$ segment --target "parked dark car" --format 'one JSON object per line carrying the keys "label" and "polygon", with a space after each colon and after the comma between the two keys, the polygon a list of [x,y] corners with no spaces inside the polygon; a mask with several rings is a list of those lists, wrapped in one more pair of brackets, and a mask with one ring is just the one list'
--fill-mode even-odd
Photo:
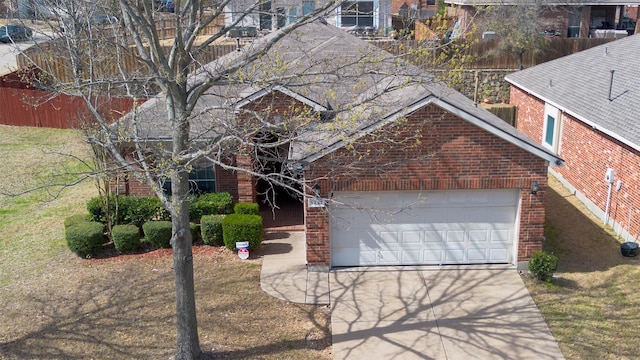
{"label": "parked dark car", "polygon": [[0,27],[0,42],[7,43],[27,40],[31,38],[33,33],[31,29],[25,26],[19,25],[5,25]]}
{"label": "parked dark car", "polygon": [[230,29],[228,35],[233,38],[248,37],[257,37],[258,31],[257,33],[257,28],[254,26],[248,26],[244,27],[235,27]]}
{"label": "parked dark car", "polygon": [[175,10],[175,4],[170,0],[160,0],[159,3],[159,11],[164,12],[169,12],[173,13]]}

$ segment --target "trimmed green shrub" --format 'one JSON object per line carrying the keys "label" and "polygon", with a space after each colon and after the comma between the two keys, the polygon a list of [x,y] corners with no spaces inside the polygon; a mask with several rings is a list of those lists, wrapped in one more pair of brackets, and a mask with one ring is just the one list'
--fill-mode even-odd
{"label": "trimmed green shrub", "polygon": [[171,247],[170,241],[172,236],[172,225],[171,221],[150,221],[143,224],[143,231],[145,235],[145,241],[157,248],[167,248]]}
{"label": "trimmed green shrub", "polygon": [[157,219],[168,220],[168,215],[163,208],[160,200],[154,196],[139,197],[127,196],[118,196],[110,195],[109,200],[109,212],[106,208],[105,197],[95,197],[89,200],[87,204],[87,210],[89,211],[91,220],[106,223],[107,214],[110,214],[112,224],[134,224],[140,227],[143,223]]}
{"label": "trimmed green shrub", "polygon": [[139,227],[146,222],[156,219],[166,220],[168,218],[164,211],[160,199],[154,196],[136,197],[123,197],[119,197],[119,211],[121,219],[119,223],[126,224],[133,224]]}
{"label": "trimmed green shrub", "polygon": [[222,220],[224,219],[225,215],[204,215],[201,219],[201,232],[203,243],[207,245],[213,245],[217,246],[224,245],[223,236]]}
{"label": "trimmed green shrub", "polygon": [[197,196],[193,196],[189,199],[190,203],[190,219],[200,219],[203,215],[226,214],[231,213],[233,201],[231,195],[228,193],[205,193]]}
{"label": "trimmed green shrub", "polygon": [[65,229],[65,236],[67,244],[70,250],[79,256],[84,258],[95,255],[102,247],[105,242],[104,232],[105,230],[105,225],[99,222],[85,221],[87,222],[78,223],[70,226]]}
{"label": "trimmed green shrub", "polygon": [[90,221],[88,215],[86,214],[76,214],[78,215],[74,215],[67,217],[64,221],[64,225],[65,229],[71,226],[72,226]]}
{"label": "trimmed green shrub", "polygon": [[535,275],[538,280],[547,282],[551,282],[553,274],[557,269],[558,263],[558,259],[555,255],[547,253],[543,250],[539,250],[533,253],[528,265],[530,271]]}
{"label": "trimmed green shrub", "polygon": [[139,228],[135,225],[131,224],[127,224],[123,225],[115,225],[112,229],[112,236],[113,240],[116,250],[120,253],[131,252],[137,250],[140,246],[141,243],[140,238],[140,232]]}
{"label": "trimmed green shrub", "polygon": [[251,249],[255,249],[261,244],[263,237],[263,226],[262,217],[258,215],[236,214],[231,214],[224,217],[222,221],[223,235],[223,240],[226,247],[233,250],[236,242],[248,241]]}
{"label": "trimmed green shrub", "polygon": [[[105,209],[106,205],[104,201],[107,198],[98,196],[93,198],[88,201],[86,206],[89,213],[90,219],[92,221],[106,223],[106,213]],[[112,214],[115,214],[115,196],[111,194],[109,201],[110,202],[109,206],[111,210]],[[112,222],[116,220],[113,218]]]}
{"label": "trimmed green shrub", "polygon": [[190,229],[192,237],[192,242],[195,243],[199,238],[199,225],[195,223],[190,223]]}
{"label": "trimmed green shrub", "polygon": [[246,202],[248,203],[239,203],[235,204],[234,209],[234,213],[239,214],[256,215],[260,215],[259,210],[259,205],[256,203],[250,203]]}

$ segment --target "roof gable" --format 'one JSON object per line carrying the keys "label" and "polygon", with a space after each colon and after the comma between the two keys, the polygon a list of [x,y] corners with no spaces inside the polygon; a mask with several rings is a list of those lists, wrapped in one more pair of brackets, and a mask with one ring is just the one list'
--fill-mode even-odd
{"label": "roof gable", "polygon": [[505,79],[513,85],[602,132],[640,151],[640,128],[638,124],[637,105],[640,101],[640,86],[637,80],[637,70],[640,66],[640,35],[634,35],[548,62],[508,75]]}
{"label": "roof gable", "polygon": [[[463,95],[456,92],[442,98],[431,95],[424,98],[407,107],[400,110],[375,123],[344,136],[334,136],[333,141],[329,141],[326,147],[320,148],[305,149],[307,143],[316,144],[316,142],[305,139],[299,144],[292,144],[293,158],[301,163],[311,163],[347,145],[347,143],[368,135],[381,129],[400,118],[405,117],[418,110],[432,104],[496,136],[557,166],[563,165],[564,161],[552,152],[541,146],[530,138],[487,110],[478,107]],[[323,138],[322,128],[318,130],[314,137]]]}
{"label": "roof gable", "polygon": [[315,111],[320,112],[329,110],[328,108],[322,105],[317,103],[310,99],[293,91],[290,90],[283,86],[279,85],[271,85],[264,88],[258,90],[237,102],[235,106],[238,110],[249,104],[275,92],[279,92],[296,100],[306,105],[307,105]]}

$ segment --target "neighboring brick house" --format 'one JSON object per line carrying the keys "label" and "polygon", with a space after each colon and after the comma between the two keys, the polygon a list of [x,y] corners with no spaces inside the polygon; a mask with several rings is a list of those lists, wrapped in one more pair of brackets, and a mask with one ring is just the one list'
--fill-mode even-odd
{"label": "neighboring brick house", "polygon": [[[599,29],[622,29],[627,30],[628,25],[624,20],[628,9],[637,7],[640,1],[626,0],[592,0],[590,1],[548,1],[543,4],[550,7],[549,11],[541,16],[541,21],[548,30],[555,30],[563,37],[575,37],[586,38],[595,36],[595,31]],[[444,0],[447,4],[452,5],[449,9],[449,15],[460,18],[460,27],[466,29],[471,21],[482,24],[482,18],[476,18],[477,7],[490,6],[509,6],[515,3],[527,3],[520,0]]]}
{"label": "neighboring brick house", "polygon": [[[255,5],[255,1],[247,0],[232,0],[226,4],[225,10],[227,26],[243,18],[238,25],[243,27],[250,26],[266,32],[285,27],[317,9],[322,7],[328,2],[321,0],[272,0],[262,1],[258,10],[246,15],[246,10]],[[371,31],[376,31],[382,34],[392,25],[391,12],[392,0],[348,0],[342,2],[337,8],[323,15],[326,21],[334,26],[346,29],[358,28],[363,30],[366,28]]]}
{"label": "neighboring brick house", "polygon": [[[517,128],[566,160],[563,168],[551,167],[550,171],[595,214],[614,228],[616,232],[629,241],[637,239],[640,229],[640,117],[638,111],[640,95],[636,72],[640,64],[640,35],[634,35],[508,75],[506,79],[511,85],[511,103],[518,108]],[[613,177],[607,177],[608,169],[613,169]]]}
{"label": "neighboring brick house", "polygon": [[[232,97],[223,85],[208,90],[202,109],[234,99],[233,111],[204,113],[193,120],[191,132],[204,141],[215,128],[203,126],[224,117],[235,124],[233,128],[245,126],[243,111],[253,114],[265,113],[272,125],[292,124],[282,120],[295,110],[317,120],[298,129],[287,145],[281,166],[296,170],[308,186],[303,210],[306,240],[306,262],[312,269],[323,270],[336,266],[503,263],[523,266],[534,251],[542,248],[548,164],[562,164],[562,159],[456,91],[448,88],[423,71],[331,25],[315,22],[296,29],[262,57],[258,70],[266,64],[271,71],[266,76],[288,78],[290,83],[267,84],[254,77],[252,85],[237,87]],[[218,191],[231,188],[235,199],[259,201],[260,179],[242,170],[256,168],[251,156],[237,151],[229,153],[226,163],[216,165],[214,177]],[[137,126],[155,140],[168,139],[167,128],[157,122],[165,108],[160,97],[148,101],[138,109]],[[237,58],[259,48],[270,37],[266,37],[207,66],[202,73],[235,63]],[[221,169],[228,164],[234,165],[227,170]]]}
{"label": "neighboring brick house", "polygon": [[391,10],[393,15],[397,15],[405,19],[422,20],[435,16],[438,8],[438,0],[392,0],[391,5]]}

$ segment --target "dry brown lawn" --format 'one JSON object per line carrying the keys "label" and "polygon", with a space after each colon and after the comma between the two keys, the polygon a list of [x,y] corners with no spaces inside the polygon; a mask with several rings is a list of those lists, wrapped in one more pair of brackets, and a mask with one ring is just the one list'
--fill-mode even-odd
{"label": "dry brown lawn", "polygon": [[637,342],[640,337],[640,259],[623,257],[620,252],[621,240],[609,229],[604,228],[601,221],[591,213],[571,194],[552,177],[549,182],[551,187],[547,193],[546,250],[554,252],[559,258],[559,268],[552,285],[540,284],[528,279],[527,286],[567,359],[640,359],[640,347]]}
{"label": "dry brown lawn", "polygon": [[[96,193],[92,183],[84,183],[64,191],[53,200],[43,190],[14,197],[0,195],[0,343],[0,359],[169,359],[175,346],[175,318],[173,280],[170,251],[163,250],[142,254],[88,260],[78,258],[69,252],[64,242],[62,221],[67,216],[84,211],[84,203]],[[542,284],[525,277],[527,285],[567,359],[637,359],[639,355],[640,259],[621,257],[619,249],[620,240],[552,178],[548,194],[546,249],[559,255],[559,269],[552,285]],[[330,309],[320,306],[295,305],[272,298],[261,291],[259,283],[260,258],[242,262],[230,251],[219,248],[196,246],[194,250],[199,331],[202,347],[209,358],[304,359],[331,359]],[[79,136],[69,131],[0,126],[0,156],[3,160],[3,174],[0,178],[0,194],[46,183],[53,169],[82,169],[56,152],[62,151],[81,156],[87,151]]]}
{"label": "dry brown lawn", "polygon": [[[76,257],[65,247],[62,220],[71,214],[84,212],[85,201],[96,194],[93,184],[87,182],[63,191],[58,198],[52,199],[43,190],[12,197],[0,194],[0,322],[0,359],[169,359],[175,347],[175,302],[171,254],[166,249],[139,255],[131,255],[89,260]],[[216,247],[196,246],[194,250],[197,307],[201,345],[210,359],[331,359],[331,340],[329,308],[322,306],[297,305],[275,299],[265,294],[259,285],[260,257],[243,262],[231,251]],[[72,161],[53,152],[62,151],[82,155],[86,150],[79,136],[71,131],[0,126],[0,156],[3,160],[4,173],[0,180],[0,193],[36,186],[46,181],[51,172],[41,170],[51,165],[56,168],[79,169]]]}

